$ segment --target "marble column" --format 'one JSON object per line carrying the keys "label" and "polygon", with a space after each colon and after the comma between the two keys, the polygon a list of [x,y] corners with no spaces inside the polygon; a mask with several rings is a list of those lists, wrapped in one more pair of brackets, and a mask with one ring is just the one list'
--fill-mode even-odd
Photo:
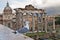
{"label": "marble column", "polygon": [[41,32],[43,32],[43,13],[40,13],[41,17]]}
{"label": "marble column", "polygon": [[40,24],[39,19],[39,13],[37,13],[37,32],[39,32],[40,25],[39,27]]}
{"label": "marble column", "polygon": [[14,9],[16,12],[16,29],[14,30],[17,30],[19,26],[20,25],[18,25],[20,21],[19,20],[19,14],[18,9]]}
{"label": "marble column", "polygon": [[22,23],[21,25],[22,19],[22,13],[18,10],[16,8],[15,12],[16,10],[16,30],[22,28]]}
{"label": "marble column", "polygon": [[45,13],[45,32],[47,32],[47,15]]}
{"label": "marble column", "polygon": [[35,24],[34,13],[32,13],[32,29],[33,33],[35,29]]}
{"label": "marble column", "polygon": [[23,22],[24,24],[23,19],[23,13],[21,13],[21,24],[23,28],[24,25]]}
{"label": "marble column", "polygon": [[55,27],[55,15],[53,18],[53,32],[55,33],[56,32]]}
{"label": "marble column", "polygon": [[21,29],[23,26],[23,13],[21,12],[19,12],[19,18],[20,24],[19,23]]}
{"label": "marble column", "polygon": [[20,14],[16,11],[16,31],[18,29],[19,17],[18,15]]}

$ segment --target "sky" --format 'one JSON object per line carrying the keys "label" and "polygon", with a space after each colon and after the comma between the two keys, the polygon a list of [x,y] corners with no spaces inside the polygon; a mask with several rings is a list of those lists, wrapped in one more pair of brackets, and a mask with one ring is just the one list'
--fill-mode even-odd
{"label": "sky", "polygon": [[0,13],[4,11],[2,11],[6,5],[7,1],[8,1],[10,6],[12,9],[17,8],[23,8],[27,5],[31,4],[35,7],[41,9],[45,9],[48,15],[49,14],[60,14],[60,0],[0,0]]}

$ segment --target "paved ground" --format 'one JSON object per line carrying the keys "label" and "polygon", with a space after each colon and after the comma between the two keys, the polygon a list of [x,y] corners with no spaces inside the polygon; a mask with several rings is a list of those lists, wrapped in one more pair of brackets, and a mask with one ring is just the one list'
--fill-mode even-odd
{"label": "paved ground", "polygon": [[14,34],[13,31],[14,30],[12,30],[7,27],[0,24],[0,40],[33,40],[33,39],[26,36],[22,34],[16,33],[18,34]]}

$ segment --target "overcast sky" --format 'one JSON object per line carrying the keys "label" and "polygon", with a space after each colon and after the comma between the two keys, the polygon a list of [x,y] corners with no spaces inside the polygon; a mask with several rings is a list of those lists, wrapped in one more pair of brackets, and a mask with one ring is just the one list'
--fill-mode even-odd
{"label": "overcast sky", "polygon": [[42,8],[47,10],[45,11],[49,14],[59,14],[60,12],[60,0],[0,0],[0,12],[2,12],[2,11],[6,5],[7,1],[9,2],[10,6],[12,9],[17,8],[24,8],[25,6],[26,5],[31,4],[35,7],[38,8]]}

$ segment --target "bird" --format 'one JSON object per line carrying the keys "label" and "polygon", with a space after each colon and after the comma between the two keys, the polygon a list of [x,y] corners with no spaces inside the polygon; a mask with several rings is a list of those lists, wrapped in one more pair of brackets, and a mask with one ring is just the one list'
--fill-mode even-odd
{"label": "bird", "polygon": [[19,29],[14,32],[15,34],[18,33],[25,33],[29,31],[29,21],[25,21],[25,23],[24,27]]}

